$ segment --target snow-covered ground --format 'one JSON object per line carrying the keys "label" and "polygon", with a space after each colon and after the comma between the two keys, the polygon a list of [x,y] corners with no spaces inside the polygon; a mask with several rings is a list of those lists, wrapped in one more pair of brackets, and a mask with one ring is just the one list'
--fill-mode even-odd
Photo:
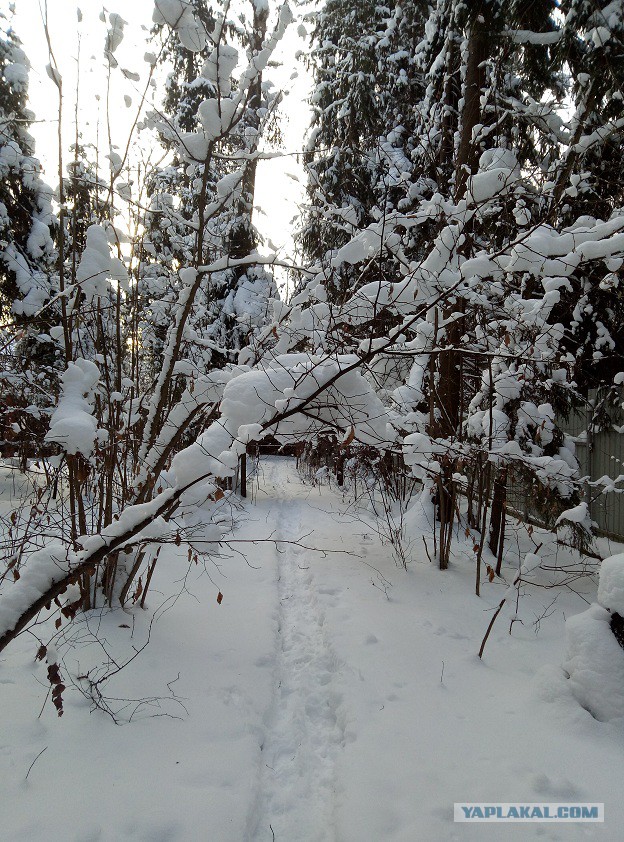
{"label": "snow-covered ground", "polygon": [[[253,498],[240,507],[231,552],[205,567],[189,562],[184,546],[163,548],[146,610],[85,616],[73,627],[63,666],[65,715],[60,719],[48,698],[45,664],[34,663],[37,641],[24,634],[0,660],[0,785],[2,789],[2,840],[20,841],[253,842],[436,842],[440,840],[621,839],[624,820],[621,786],[624,728],[621,721],[599,722],[576,701],[561,666],[565,660],[564,618],[585,610],[596,594],[588,578],[556,592],[542,588],[526,589],[511,637],[508,624],[515,605],[504,608],[488,641],[483,661],[476,654],[492,613],[506,589],[501,583],[484,584],[481,598],[474,597],[474,557],[460,541],[449,571],[439,572],[427,559],[416,517],[412,519],[414,558],[405,573],[365,520],[333,488],[304,485],[289,458],[265,458]],[[516,802],[605,801],[605,824],[454,825],[454,801]],[[71,682],[107,661],[112,672],[144,645],[132,663],[100,687],[119,723],[90,705]]]}

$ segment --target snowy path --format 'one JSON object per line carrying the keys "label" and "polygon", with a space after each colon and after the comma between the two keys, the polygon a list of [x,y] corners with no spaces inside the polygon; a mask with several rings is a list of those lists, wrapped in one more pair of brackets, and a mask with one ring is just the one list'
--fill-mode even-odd
{"label": "snowy path", "polygon": [[[257,842],[274,839],[278,842],[331,842],[334,838],[335,762],[344,740],[341,699],[335,688],[337,662],[324,630],[324,614],[316,597],[312,574],[306,561],[306,550],[293,544],[278,544],[276,548],[279,604],[276,635],[275,698],[266,720],[266,736],[262,749],[259,796],[250,829],[250,838]],[[289,499],[285,492],[285,474],[278,463],[268,466],[264,481],[264,489],[272,498],[271,511],[275,520],[276,540],[296,541],[303,533],[302,501]]]}
{"label": "snowy path", "polygon": [[[64,694],[66,715],[59,719],[46,697],[46,665],[33,661],[34,642],[24,635],[0,662],[0,783],[3,792],[2,839],[18,842],[447,842],[620,842],[624,816],[619,775],[624,748],[623,723],[597,721],[573,699],[561,667],[565,654],[564,617],[582,611],[595,594],[587,581],[584,599],[564,591],[550,610],[552,590],[526,590],[511,637],[508,612],[495,624],[483,662],[475,656],[493,607],[500,601],[503,585],[484,583],[482,599],[475,597],[473,546],[456,545],[449,571],[439,572],[420,548],[427,524],[410,521],[415,554],[407,572],[397,568],[388,547],[381,544],[365,514],[355,511],[334,487],[304,485],[291,458],[263,458],[256,499],[235,506],[236,531],[248,557],[234,549],[204,566],[189,562],[185,546],[163,548],[146,610],[116,611],[79,618],[74,647],[66,650],[64,672],[70,679],[101,663],[103,650],[122,663],[150,637],[150,645],[105,687],[123,715],[132,713],[132,724],[117,728],[105,714],[94,711],[69,680]],[[473,826],[453,823],[454,801],[548,802],[577,800],[606,803],[604,825]],[[335,550],[326,554],[285,542],[300,538],[306,546]]]}

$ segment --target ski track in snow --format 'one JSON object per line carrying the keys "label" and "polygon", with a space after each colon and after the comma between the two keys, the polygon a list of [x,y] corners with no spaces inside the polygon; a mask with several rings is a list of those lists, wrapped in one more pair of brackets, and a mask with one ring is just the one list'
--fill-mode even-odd
{"label": "ski track in snow", "polygon": [[[336,786],[334,769],[336,758],[343,745],[345,721],[340,696],[336,689],[337,661],[324,631],[324,614],[316,598],[312,573],[307,567],[306,550],[290,543],[277,547],[277,583],[279,603],[276,641],[275,698],[265,720],[266,734],[262,748],[258,798],[250,820],[248,838],[254,842],[331,842],[336,839],[334,816]],[[277,540],[296,540],[302,533],[301,501],[295,501],[285,495],[283,469],[277,464],[268,467],[265,485],[272,498],[271,509],[274,513]]]}

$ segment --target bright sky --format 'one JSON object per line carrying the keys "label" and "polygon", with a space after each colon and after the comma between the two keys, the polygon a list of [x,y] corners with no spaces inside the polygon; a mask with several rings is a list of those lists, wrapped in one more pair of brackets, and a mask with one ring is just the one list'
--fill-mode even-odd
{"label": "bright sky", "polygon": [[[78,5],[72,0],[46,0],[52,48],[63,79],[64,104],[63,131],[65,151],[73,141],[77,70],[79,65],[79,124],[85,142],[98,142],[103,154],[108,153],[106,107],[107,67],[103,49],[109,23],[100,21],[101,10],[120,13],[127,22],[123,41],[115,54],[120,66],[111,76],[109,97],[112,143],[123,151],[147,80],[148,66],[143,58],[146,51],[155,49],[145,42],[151,25],[153,0],[134,0],[103,6],[90,0]],[[37,143],[36,153],[44,165],[47,182],[57,184],[57,121],[58,99],[57,89],[45,71],[49,58],[43,23],[44,0],[16,0],[13,25],[31,62],[30,81],[30,105],[37,119],[31,130]],[[303,171],[295,156],[288,154],[278,160],[261,163],[258,169],[256,224],[263,236],[278,248],[291,252],[292,221],[303,193]],[[309,111],[306,101],[311,83],[301,61],[294,58],[297,51],[306,50],[306,43],[298,34],[295,22],[274,57],[282,63],[281,67],[267,70],[265,77],[287,93],[282,110],[283,120],[284,152],[294,153],[302,149],[304,133],[309,121]],[[139,82],[124,77],[121,69],[140,74]],[[0,0],[0,8],[9,18],[9,0]],[[77,7],[81,9],[82,23],[78,23]],[[131,104],[127,106],[124,96],[131,98]]]}

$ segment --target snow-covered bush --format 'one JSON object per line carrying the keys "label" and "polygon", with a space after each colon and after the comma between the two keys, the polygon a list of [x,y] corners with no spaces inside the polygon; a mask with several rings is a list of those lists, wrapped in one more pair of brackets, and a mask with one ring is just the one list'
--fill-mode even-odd
{"label": "snow-covered bush", "polygon": [[597,720],[604,721],[624,717],[624,649],[621,643],[621,620],[624,615],[624,553],[607,558],[602,563],[598,591],[598,603],[592,604],[588,610],[566,620],[567,658],[564,667],[569,677],[571,688],[575,697]]}

